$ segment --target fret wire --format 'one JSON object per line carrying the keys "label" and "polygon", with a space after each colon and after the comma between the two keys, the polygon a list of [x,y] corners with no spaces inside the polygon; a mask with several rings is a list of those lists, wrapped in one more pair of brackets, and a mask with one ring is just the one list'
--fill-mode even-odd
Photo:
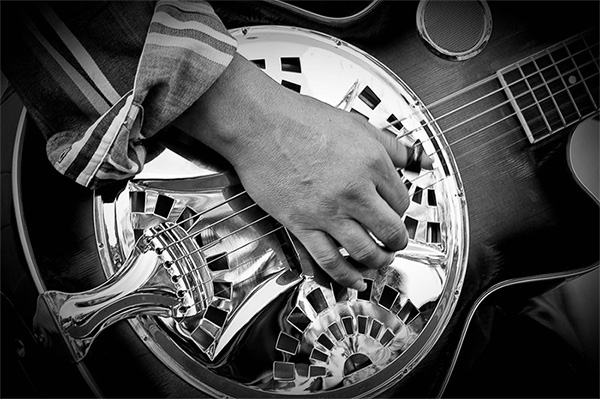
{"label": "fret wire", "polygon": [[[449,144],[449,146],[452,146],[467,139],[472,137],[493,126],[499,123],[507,120],[518,115],[516,111],[499,119],[494,122],[483,127],[478,130],[467,135]],[[458,127],[465,123],[462,122],[449,128],[448,128],[439,134],[429,138],[426,140],[430,140]],[[584,118],[593,114],[597,110],[593,110],[587,114],[578,118],[578,119],[561,128],[562,129],[566,127],[570,126]],[[566,86],[554,94],[558,94],[562,92],[567,90]],[[526,110],[533,106],[533,104],[531,104],[521,110]],[[511,102],[507,100],[500,105],[505,105]],[[490,110],[487,110],[475,117],[478,117],[484,114]],[[588,77],[589,78],[599,75],[597,73]],[[435,153],[441,151],[441,149],[434,152]],[[581,115],[579,111],[577,115]],[[497,108],[498,107],[494,107],[490,109]],[[558,129],[553,132],[559,131]],[[547,98],[541,99],[543,100]]]}
{"label": "fret wire", "polygon": [[[194,219],[207,213],[212,210],[224,205],[236,199],[245,194],[247,194],[245,190],[230,198],[202,212],[202,213],[191,216],[180,222],[173,225],[156,234],[162,234],[171,230],[176,227],[181,225],[186,222]],[[490,82],[497,77],[493,74],[492,76],[458,91],[447,97],[431,104],[428,108],[432,108],[448,100],[482,85]],[[471,105],[488,97],[504,90],[504,88],[502,87],[491,92],[458,108],[436,118],[435,121],[438,121]],[[486,113],[506,104],[506,101],[495,106],[446,130],[452,130],[480,117]],[[521,79],[514,82],[508,85],[509,87],[533,75],[534,74],[530,74]],[[578,54],[585,51],[589,51],[589,47],[577,53]],[[571,100],[572,98],[571,93],[567,91]],[[525,94],[522,92],[517,98]],[[545,69],[551,68],[552,66],[544,68]],[[405,136],[413,131],[409,131]],[[431,122],[427,122],[429,126]]]}
{"label": "fret wire", "polygon": [[[589,89],[589,88],[585,83],[584,78],[583,80],[583,75],[577,63],[573,62],[576,71],[583,83],[583,85],[593,104],[594,108],[597,108],[598,106],[592,94]],[[572,57],[570,58],[574,59],[568,47],[569,46],[565,46],[567,53]]]}
{"label": "fret wire", "polygon": [[[452,143],[454,145],[475,135],[480,133],[484,130],[504,121],[515,115],[514,113],[504,117],[474,132]],[[496,106],[484,111],[479,114],[465,120],[460,123],[449,128],[444,131],[446,132],[455,129],[484,115],[492,110],[496,109],[500,106],[504,105],[508,103],[507,101],[501,103]],[[567,91],[570,97],[570,93],[568,87],[565,87],[553,94],[558,94],[563,91]],[[224,203],[228,202],[232,199],[246,193],[244,192],[238,194]],[[552,98],[553,93],[549,90],[549,96],[543,99]],[[192,235],[188,235],[185,239],[194,238],[197,234]],[[545,117],[543,111],[541,113],[548,127],[549,125]],[[577,111],[579,118],[581,118],[581,114],[576,106],[575,109]],[[255,204],[239,211],[242,212],[255,205]],[[533,104],[521,109],[525,110],[533,106]],[[521,76],[525,76],[524,75],[520,67],[519,70]],[[527,85],[531,91],[533,91],[531,87],[527,81]],[[539,109],[539,102],[536,98],[536,104]],[[526,93],[522,93],[515,98],[518,98]],[[221,220],[213,224],[214,225],[224,220],[225,219],[221,219]],[[544,85],[539,85],[534,88],[542,87]],[[548,85],[545,79],[544,80],[544,84]],[[535,74],[530,74],[526,76],[532,76]],[[440,117],[436,119],[437,121],[443,117]],[[254,222],[262,220],[262,218]],[[217,206],[223,205],[222,203]],[[581,79],[584,81],[587,79]],[[591,75],[596,76],[597,74]],[[551,127],[549,130],[552,131]],[[511,85],[515,83],[514,81]],[[557,78],[552,79],[556,80]],[[564,80],[561,81],[564,83]]]}
{"label": "fret wire", "polygon": [[[453,130],[466,124],[480,117],[481,117],[487,113],[499,108],[505,105],[510,104],[510,100],[506,100],[470,118],[464,120],[448,128],[444,129],[444,133]],[[554,94],[558,94],[564,91],[568,92],[568,88],[565,87]],[[529,109],[534,104],[532,104],[520,109],[523,111]],[[410,131],[399,137],[399,139],[415,131],[416,129]],[[519,98],[527,93],[522,93],[514,98]],[[517,115],[517,112],[515,112],[508,116],[513,116]],[[589,75],[588,79],[594,76],[598,75],[598,73],[595,74],[590,76]],[[442,118],[434,118],[434,121],[438,121]],[[580,112],[577,110],[580,119],[581,119]],[[534,88],[543,87],[539,85]],[[431,122],[425,122],[429,125]],[[502,120],[507,119],[506,118],[500,119]],[[556,78],[552,79],[556,81]],[[549,98],[547,97],[541,100]],[[552,93],[549,94],[552,96]]]}
{"label": "fret wire", "polygon": [[[498,77],[495,74],[481,81],[477,82],[447,96],[430,104],[427,108],[431,109],[452,99],[458,96],[481,86],[492,81]],[[450,111],[436,118],[436,122],[451,115],[486,98],[505,90],[505,86],[495,90],[494,90],[487,94]],[[541,71],[545,71],[557,66],[555,61],[550,65],[541,69]],[[523,81],[523,77],[507,85],[507,89],[514,85]],[[578,55],[591,49],[589,47],[574,54]],[[547,49],[538,53],[538,54],[545,53],[550,56]],[[531,74],[525,76],[525,78],[531,77],[533,75]],[[583,66],[587,65],[591,62],[589,61],[582,65]],[[559,60],[559,62],[565,61],[567,58]],[[552,82],[558,78],[554,78],[549,81]],[[568,93],[572,101],[574,102],[572,96]],[[518,98],[522,95],[520,95],[515,98]]]}
{"label": "fret wire", "polygon": [[[440,104],[463,93],[473,89],[480,86],[484,84],[492,81],[497,76],[491,76],[479,82],[455,93],[445,98],[433,103],[429,106],[430,108]],[[499,89],[495,90],[480,98],[464,105],[460,108],[452,111],[441,116],[434,120],[437,121],[467,106],[471,105],[480,100],[494,94],[504,90],[504,87]],[[454,129],[478,118],[482,116],[486,113],[492,110],[509,103],[506,101],[458,124],[446,130],[447,131]],[[561,80],[565,88],[559,91],[567,90],[568,95],[572,99],[571,93],[566,86],[564,80],[557,67],[556,61],[554,59],[551,54],[548,54],[553,61],[554,61],[554,65],[544,68],[545,69],[554,67],[558,73]],[[474,132],[477,133],[505,120],[509,117],[516,115],[512,114]],[[523,78],[508,85],[509,87],[533,75],[534,74],[530,74],[525,76],[520,67],[519,68],[520,75],[524,77]],[[245,191],[238,194],[224,202],[214,207],[220,206],[245,193]],[[579,118],[582,118],[581,113],[575,105],[575,109],[578,114]],[[469,134],[469,135],[452,144],[454,144],[471,136],[474,134]],[[548,121],[547,121],[543,112],[541,112],[547,125],[549,126]],[[199,215],[195,215],[185,220],[193,219]],[[585,51],[590,51],[589,46],[588,48],[577,53]],[[517,98],[527,93],[521,93],[520,95],[516,96]],[[526,81],[527,86],[531,89],[530,84]],[[561,44],[566,47],[565,43],[568,41],[565,41]],[[536,98],[536,102],[539,109],[539,103]],[[525,110],[531,106],[528,106],[522,110]],[[166,231],[174,227],[171,227],[165,230]],[[596,62],[594,58],[592,62]],[[585,78],[581,80],[585,82]],[[425,123],[429,124],[432,122],[427,122]],[[565,60],[570,58],[568,56]],[[542,86],[538,85],[536,88]],[[571,101],[575,104],[574,100]],[[552,94],[550,91],[550,97]],[[552,131],[551,127],[549,130]],[[549,52],[546,50],[547,54]],[[556,80],[557,78],[552,79]],[[547,85],[547,82],[544,83]]]}
{"label": "fret wire", "polygon": [[[541,104],[538,100],[533,89],[532,89],[528,79],[526,78],[524,74],[521,66],[519,65],[517,69],[522,77],[525,84],[527,86],[537,108],[542,117],[542,119],[546,126],[549,133],[552,129],[543,109],[542,110]],[[539,84],[536,88],[540,88]],[[529,75],[533,77],[533,74]]]}
{"label": "fret wire", "polygon": [[[581,118],[581,112],[580,112],[577,104],[571,94],[570,90],[568,90],[568,86],[563,76],[558,67],[558,63],[554,59],[554,58],[550,52],[548,52],[548,54],[553,61],[554,63],[553,65],[555,69],[559,76],[558,77],[563,84],[567,90],[567,92],[572,101],[574,105],[579,118]],[[563,60],[562,60],[558,62],[560,62],[565,61]]]}
{"label": "fret wire", "polygon": [[[247,243],[244,244],[234,249],[227,254],[220,255],[218,258],[213,259],[202,266],[205,266],[222,258],[229,254],[260,240],[273,233],[283,228],[283,226],[279,226]],[[415,186],[419,190],[423,191],[440,183],[451,177],[455,176],[454,172],[431,183],[425,187]],[[521,128],[520,127],[516,127],[509,130],[503,134],[494,138],[493,140],[499,140],[509,134]],[[413,183],[423,177],[431,175],[435,171],[430,171],[417,177],[410,182]],[[506,148],[513,146],[521,142],[526,140],[526,136],[505,147]],[[456,158],[457,160],[463,158],[470,153],[473,149],[472,150]],[[183,274],[188,275],[199,269],[195,268]],[[190,307],[194,306],[199,304],[194,302]],[[193,289],[198,287],[198,285],[189,288]],[[187,314],[182,317],[185,319]],[[574,121],[570,124],[576,123]],[[466,170],[469,167],[465,167]],[[179,260],[184,257],[177,259]]]}
{"label": "fret wire", "polygon": [[538,73],[546,88],[551,95],[550,96],[552,102],[557,110],[559,116],[562,122],[563,126],[567,123],[562,111],[559,106],[555,98],[556,97],[551,94],[553,93],[546,79],[541,72],[540,68],[537,61],[533,59],[533,64],[538,72]]}
{"label": "fret wire", "polygon": [[[566,93],[570,100],[574,108],[578,115],[578,119],[582,117],[579,111],[578,106],[570,90],[566,90]],[[558,73],[559,77],[559,79],[562,75],[558,69],[556,62],[552,65]],[[563,87],[567,88],[566,83],[565,85],[564,79],[559,80],[563,83]],[[546,51],[551,60],[553,60],[553,58],[547,49]],[[553,78],[552,81],[557,81],[557,78]],[[583,51],[579,51],[578,54],[582,53]],[[590,49],[588,47],[585,51],[586,51]],[[560,60],[563,61],[565,60]]]}
{"label": "fret wire", "polygon": [[[436,101],[430,104],[429,107],[434,107],[444,103],[460,95],[473,89],[481,86],[487,83],[496,77],[492,75],[478,82],[472,84],[466,87]],[[567,39],[553,47],[556,47],[560,45],[564,46],[567,42],[572,41],[576,38],[580,40],[583,39],[587,47],[583,50],[578,51],[576,54],[579,54],[586,51],[590,52],[591,47],[595,44],[589,45],[585,40],[585,35],[587,32],[581,34],[569,39]],[[547,54],[549,49],[545,49],[531,56],[531,58],[539,58],[543,54]],[[504,89],[502,88],[490,93],[493,94]],[[544,68],[543,70],[547,69],[552,68],[552,65]],[[511,83],[511,84],[518,83],[519,81]]]}
{"label": "fret wire", "polygon": [[[585,36],[582,36],[582,39],[586,46],[586,50],[590,53],[590,57],[594,62],[596,66],[596,68],[600,68],[600,66],[598,63],[598,62],[594,56],[593,51],[592,53],[591,49],[594,45],[593,42],[590,46]],[[598,45],[597,43],[596,45]]]}

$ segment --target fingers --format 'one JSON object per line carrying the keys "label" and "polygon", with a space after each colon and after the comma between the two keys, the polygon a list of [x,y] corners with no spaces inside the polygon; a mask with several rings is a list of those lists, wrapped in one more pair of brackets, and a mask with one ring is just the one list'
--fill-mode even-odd
{"label": "fingers", "polygon": [[[331,231],[331,235],[345,248],[348,253],[354,260],[363,265],[370,268],[378,268],[388,266],[393,260],[394,256],[394,252],[383,248],[375,242],[362,225],[354,220],[348,219],[337,224],[336,229]],[[401,237],[398,241],[402,241]]]}
{"label": "fingers", "polygon": [[[399,209],[391,209],[389,202],[380,197],[375,197],[372,201],[373,209],[378,210],[369,213],[367,217],[359,217],[361,222],[365,228],[369,229],[375,237],[383,243],[390,251],[398,251],[404,249],[408,243],[408,232],[402,220],[402,216],[408,207],[408,200],[397,201],[401,204]],[[396,195],[402,198],[409,198],[398,193]]]}
{"label": "fingers", "polygon": [[366,289],[366,285],[360,272],[346,260],[340,253],[333,241],[325,232],[315,230],[296,233],[296,236],[302,243],[320,267],[339,284],[353,288],[362,291]]}
{"label": "fingers", "polygon": [[[412,155],[416,153],[413,149],[404,145],[398,140],[394,134],[385,130],[379,130],[375,129],[375,134],[378,141],[383,145],[395,166],[404,168],[411,165]],[[427,156],[423,151],[420,157],[417,158],[419,165],[416,166],[426,169],[432,169],[433,165],[433,160]]]}

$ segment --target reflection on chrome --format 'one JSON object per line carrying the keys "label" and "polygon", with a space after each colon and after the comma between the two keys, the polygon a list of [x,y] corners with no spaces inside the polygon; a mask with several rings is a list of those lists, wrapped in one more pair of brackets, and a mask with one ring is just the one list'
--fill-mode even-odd
{"label": "reflection on chrome", "polygon": [[[455,162],[437,125],[407,86],[378,62],[353,47],[315,32],[279,27],[258,27],[232,31],[239,41],[239,51],[250,60],[266,59],[265,72],[280,79],[294,79],[303,93],[359,113],[409,145],[419,139],[425,152],[434,160],[434,171],[399,171],[412,199],[404,219],[411,239],[407,248],[398,252],[388,268],[364,272],[368,287],[363,293],[334,284],[319,285],[312,274],[315,266],[288,231],[254,204],[232,172],[211,161],[168,150],[147,165],[144,171],[111,198],[97,194],[95,205],[95,224],[103,270],[110,277],[106,284],[87,292],[74,294],[48,292],[43,295],[72,345],[77,360],[81,359],[96,335],[109,325],[126,317],[148,347],[173,371],[204,392],[219,396],[260,396],[264,394],[317,395],[335,390],[340,396],[369,396],[387,390],[417,365],[441,335],[450,318],[462,285],[466,266],[467,232],[466,204]],[[302,74],[295,77],[271,63],[282,49],[298,55]]]}

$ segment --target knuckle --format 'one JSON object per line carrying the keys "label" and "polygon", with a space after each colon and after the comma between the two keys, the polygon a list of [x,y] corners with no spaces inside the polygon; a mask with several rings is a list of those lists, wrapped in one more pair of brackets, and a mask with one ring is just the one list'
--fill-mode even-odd
{"label": "knuckle", "polygon": [[339,272],[339,270],[343,270],[341,267],[342,262],[341,257],[338,253],[330,252],[320,252],[314,256],[315,260],[319,265],[321,267],[325,270],[329,272]]}
{"label": "knuckle", "polygon": [[398,223],[388,224],[382,228],[380,237],[381,241],[385,243],[391,250],[399,250],[405,247],[407,242],[407,236],[405,227],[401,220]]}
{"label": "knuckle", "polygon": [[356,247],[352,251],[352,258],[362,264],[372,267],[379,267],[384,265],[386,261],[386,257],[380,256],[382,251],[373,241],[368,241]]}
{"label": "knuckle", "polygon": [[342,190],[343,203],[349,206],[363,206],[368,204],[368,197],[366,194],[367,190],[365,188],[367,183],[362,179],[353,179],[347,182],[346,182]]}

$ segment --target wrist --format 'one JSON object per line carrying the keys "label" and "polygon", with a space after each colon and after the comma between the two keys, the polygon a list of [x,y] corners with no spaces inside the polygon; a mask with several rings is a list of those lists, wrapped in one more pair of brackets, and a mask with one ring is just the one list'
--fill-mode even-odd
{"label": "wrist", "polygon": [[185,111],[174,123],[182,131],[207,145],[218,152],[234,165],[243,161],[242,153],[251,151],[257,146],[265,147],[275,144],[277,140],[275,136],[284,130],[281,110],[286,108],[290,95],[297,95],[281,86],[253,64],[237,53],[230,64],[223,73],[192,107]]}

